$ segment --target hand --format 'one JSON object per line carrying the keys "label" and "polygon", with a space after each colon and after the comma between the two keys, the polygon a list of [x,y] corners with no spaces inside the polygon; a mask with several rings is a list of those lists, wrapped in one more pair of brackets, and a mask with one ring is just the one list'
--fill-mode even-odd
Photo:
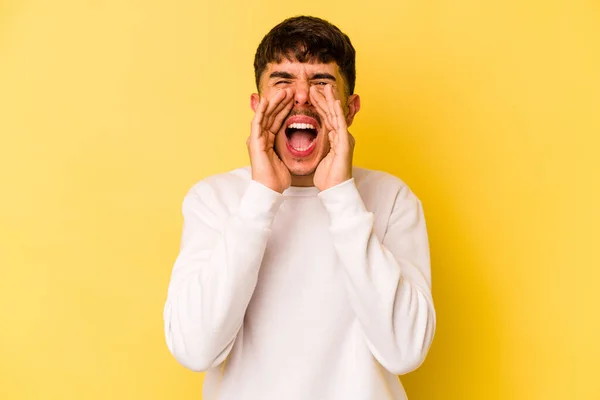
{"label": "hand", "polygon": [[281,193],[291,185],[291,174],[274,150],[275,137],[280,129],[283,122],[291,110],[294,104],[293,100],[294,96],[290,90],[282,90],[269,100],[261,96],[251,124],[251,133],[247,141],[252,173],[252,179],[277,192]]}
{"label": "hand", "polygon": [[312,86],[310,90],[310,96],[311,102],[316,108],[322,119],[321,127],[327,134],[330,146],[330,151],[318,165],[314,177],[314,183],[317,188],[322,191],[344,182],[352,178],[352,160],[355,141],[352,135],[348,132],[346,118],[341,105],[341,101],[335,99],[331,85],[326,85],[323,91],[318,90],[316,86]]}

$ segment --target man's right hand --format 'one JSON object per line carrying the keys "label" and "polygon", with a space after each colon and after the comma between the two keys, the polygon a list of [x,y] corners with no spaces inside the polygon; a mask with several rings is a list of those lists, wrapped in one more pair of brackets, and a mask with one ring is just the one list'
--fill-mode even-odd
{"label": "man's right hand", "polygon": [[252,173],[252,179],[277,192],[281,193],[291,185],[291,176],[289,170],[274,151],[275,138],[287,116],[293,107],[294,96],[292,90],[280,90],[271,100],[261,97],[251,124],[251,133],[247,141]]}

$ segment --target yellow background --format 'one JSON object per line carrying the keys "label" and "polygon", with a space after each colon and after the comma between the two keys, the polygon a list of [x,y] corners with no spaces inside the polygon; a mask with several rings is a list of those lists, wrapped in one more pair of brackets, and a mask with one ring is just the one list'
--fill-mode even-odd
{"label": "yellow background", "polygon": [[600,256],[600,156],[600,5],[596,0],[528,1],[424,0],[280,2],[276,1],[56,0],[0,1],[0,318],[0,399],[200,399],[202,376],[181,368],[169,354],[163,339],[162,312],[170,271],[178,250],[181,225],[180,205],[189,187],[203,177],[247,164],[245,142],[250,122],[249,94],[254,91],[252,61],[257,44],[268,30],[287,16],[310,13],[331,20],[350,36],[357,50],[358,88],[363,107],[351,128],[357,139],[356,164],[389,171],[403,178],[424,201],[430,231],[438,330],[430,355],[421,369],[402,378],[411,399],[600,399]]}

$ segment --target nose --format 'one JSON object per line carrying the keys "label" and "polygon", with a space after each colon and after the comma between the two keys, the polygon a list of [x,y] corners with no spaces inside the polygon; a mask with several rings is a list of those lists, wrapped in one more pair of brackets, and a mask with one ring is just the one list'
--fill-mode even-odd
{"label": "nose", "polygon": [[311,106],[309,92],[310,87],[308,83],[306,82],[299,82],[296,87],[295,94],[295,104],[298,105],[306,105]]}

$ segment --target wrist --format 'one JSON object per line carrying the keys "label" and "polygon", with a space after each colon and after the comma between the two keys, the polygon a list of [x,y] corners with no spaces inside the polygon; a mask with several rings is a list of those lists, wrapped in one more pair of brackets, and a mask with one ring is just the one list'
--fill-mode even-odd
{"label": "wrist", "polygon": [[262,168],[258,168],[251,164],[252,180],[262,185],[271,190],[280,194],[284,191],[290,186],[291,182],[291,176],[287,177],[283,174],[280,174],[276,171],[272,171],[268,169],[265,172]]}
{"label": "wrist", "polygon": [[319,196],[323,203],[331,218],[332,225],[336,225],[366,212],[368,212],[357,188],[354,179],[351,178],[345,181],[319,193]]}
{"label": "wrist", "polygon": [[320,188],[316,181],[314,186],[317,186],[321,192],[332,189],[333,188],[346,182],[352,179],[353,177],[351,170],[347,173],[342,175],[331,177],[321,185],[320,184]]}
{"label": "wrist", "polygon": [[265,185],[255,180],[251,180],[241,200],[238,212],[243,219],[256,222],[261,221],[269,225],[273,219],[283,200],[283,196]]}

